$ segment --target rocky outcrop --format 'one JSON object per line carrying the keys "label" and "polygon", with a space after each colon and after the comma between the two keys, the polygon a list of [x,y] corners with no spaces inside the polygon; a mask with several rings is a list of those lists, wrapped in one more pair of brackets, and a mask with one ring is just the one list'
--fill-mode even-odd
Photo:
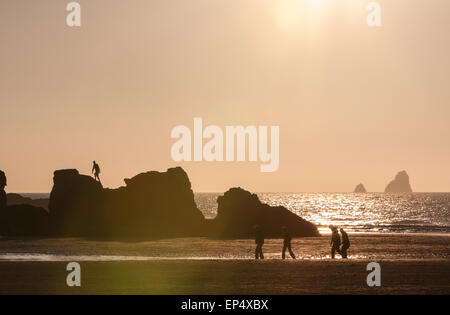
{"label": "rocky outcrop", "polygon": [[354,193],[365,193],[367,192],[363,184],[361,183],[357,185],[354,190]]}
{"label": "rocky outcrop", "polygon": [[2,211],[6,209],[7,204],[7,200],[6,193],[4,189],[5,188],[7,184],[7,180],[4,172],[0,170],[0,211]]}
{"label": "rocky outcrop", "polygon": [[2,221],[0,234],[4,236],[47,236],[49,233],[49,217],[48,213],[44,208],[31,206],[31,205],[22,204],[20,205],[16,205],[8,206],[2,215]]}
{"label": "rocky outcrop", "polygon": [[6,195],[7,199],[7,204],[10,206],[15,205],[19,205],[23,204],[30,205],[37,207],[43,208],[47,210],[48,210],[48,207],[49,199],[45,198],[33,199],[26,197],[23,196],[19,194],[13,193],[9,193]]}
{"label": "rocky outcrop", "polygon": [[409,182],[409,177],[406,171],[402,171],[398,173],[397,174],[395,178],[395,179],[390,182],[385,189],[386,194],[387,193],[411,193],[412,189]]}
{"label": "rocky outcrop", "polygon": [[5,235],[5,231],[7,230],[6,213],[7,205],[7,200],[6,193],[4,189],[5,188],[7,184],[7,180],[4,172],[0,170],[0,235]]}
{"label": "rocky outcrop", "polygon": [[103,189],[101,184],[89,176],[84,175],[80,175],[78,171],[74,169],[68,170],[61,170],[55,171],[53,179],[54,185],[50,195],[49,205],[50,221],[53,234],[64,236],[77,236],[95,234],[100,232],[102,203],[101,205]]}
{"label": "rocky outcrop", "polygon": [[72,236],[101,236],[124,237],[138,237],[142,238],[157,237],[193,236],[202,235],[204,228],[204,217],[194,202],[194,196],[188,176],[182,168],[177,167],[161,173],[154,171],[140,174],[130,179],[125,179],[126,186],[115,189],[104,189],[100,183],[88,176],[80,175],[77,170],[62,170],[54,172],[54,186],[51,193],[49,205],[51,225],[57,235]]}
{"label": "rocky outcrop", "polygon": [[48,212],[43,208],[25,204],[8,205],[7,196],[4,190],[7,183],[6,177],[4,172],[0,170],[0,235],[5,236],[40,236],[47,235],[48,231]]}
{"label": "rocky outcrop", "polygon": [[223,195],[218,197],[218,212],[216,218],[209,221],[209,230],[211,234],[218,237],[241,238],[249,238],[254,236],[254,226],[259,224],[266,237],[280,237],[282,226],[286,226],[289,230],[292,236],[300,237],[311,236],[318,236],[319,233],[315,225],[303,219],[287,209],[283,207],[273,207],[263,203],[259,199],[257,195],[240,188],[232,188]]}
{"label": "rocky outcrop", "polygon": [[[75,169],[54,171],[54,185],[50,195],[48,210],[28,204],[6,205],[6,176],[0,171],[0,235],[27,236],[56,236],[91,237],[136,238],[140,239],[191,236],[206,236],[240,238],[251,238],[254,234],[254,226],[259,225],[267,237],[281,237],[281,226],[287,226],[292,236],[315,236],[319,234],[315,226],[283,207],[274,207],[261,203],[257,196],[240,188],[233,188],[218,198],[218,213],[216,219],[206,221],[196,205],[188,176],[181,167],[169,169],[165,172],[147,171],[125,181],[125,186],[115,189],[104,189],[101,184],[90,176],[82,175]],[[9,197],[19,202],[34,202],[12,193]]]}

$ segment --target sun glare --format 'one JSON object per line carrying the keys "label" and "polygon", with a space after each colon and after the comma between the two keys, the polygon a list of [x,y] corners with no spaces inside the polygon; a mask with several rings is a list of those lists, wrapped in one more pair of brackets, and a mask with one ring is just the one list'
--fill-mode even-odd
{"label": "sun glare", "polygon": [[321,15],[324,10],[324,8],[329,0],[278,0],[277,3],[277,18],[278,24],[280,28],[286,31],[290,31],[294,30],[301,24],[306,23],[310,24],[311,23],[316,24]]}
{"label": "sun glare", "polygon": [[309,3],[313,5],[321,5],[326,1],[324,0],[309,0]]}

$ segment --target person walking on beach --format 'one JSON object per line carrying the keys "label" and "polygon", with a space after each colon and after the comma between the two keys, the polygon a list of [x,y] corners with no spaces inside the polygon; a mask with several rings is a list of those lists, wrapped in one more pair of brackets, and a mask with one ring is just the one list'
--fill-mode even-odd
{"label": "person walking on beach", "polygon": [[290,256],[294,259],[296,259],[295,255],[292,250],[291,247],[291,236],[286,226],[283,226],[282,229],[283,242],[282,259],[285,259],[285,255],[286,249],[288,249]]}
{"label": "person walking on beach", "polygon": [[100,182],[99,173],[100,175],[100,168],[98,164],[97,165],[96,161],[93,161],[92,173],[94,174],[95,181],[96,180]]}
{"label": "person walking on beach", "polygon": [[335,258],[335,254],[336,252],[340,254],[342,256],[341,250],[340,249],[341,241],[340,236],[336,227],[332,225],[330,225],[329,228],[331,229],[332,233],[330,245],[331,245],[331,258],[333,259]]}
{"label": "person walking on beach", "polygon": [[350,246],[350,243],[348,235],[344,230],[342,227],[340,230],[342,237],[342,243],[341,252],[342,258],[347,258],[347,251]]}
{"label": "person walking on beach", "polygon": [[262,252],[262,247],[264,243],[264,235],[259,225],[257,225],[254,227],[255,233],[255,242],[256,246],[255,253],[255,259],[264,259],[263,250]]}

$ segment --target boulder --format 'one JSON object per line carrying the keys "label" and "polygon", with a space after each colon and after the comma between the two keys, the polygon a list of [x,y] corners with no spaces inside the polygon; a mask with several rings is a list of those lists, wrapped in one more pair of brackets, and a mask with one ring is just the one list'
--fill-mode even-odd
{"label": "boulder", "polygon": [[232,188],[223,195],[218,197],[218,212],[215,219],[210,220],[209,225],[209,230],[211,234],[218,237],[233,238],[250,238],[254,236],[254,226],[259,224],[266,237],[280,237],[282,226],[286,226],[290,232],[292,236],[299,237],[316,236],[320,235],[315,225],[307,221],[282,206],[274,207],[268,205],[261,202],[256,194],[253,194],[241,188]]}
{"label": "boulder", "polygon": [[9,206],[2,212],[2,221],[0,234],[3,236],[27,236],[38,237],[47,236],[49,233],[49,217],[48,213],[44,208],[31,206],[32,205],[21,204],[23,205],[15,205]]}
{"label": "boulder", "polygon": [[398,173],[397,174],[395,178],[395,179],[390,182],[385,189],[386,194],[387,193],[411,193],[412,189],[409,182],[409,177],[406,171],[402,171]]}
{"label": "boulder", "polygon": [[152,171],[140,174],[130,179],[125,179],[126,186],[115,190],[105,190],[105,207],[104,216],[109,235],[123,235],[139,237],[164,237],[197,236],[204,235],[204,226],[205,220],[202,213],[196,205],[188,176],[181,167],[169,168],[166,172],[160,172]]}
{"label": "boulder", "polygon": [[100,183],[88,176],[80,175],[77,170],[62,170],[54,172],[54,186],[51,193],[49,205],[51,224],[56,235],[73,236],[98,236],[151,238],[158,237],[194,236],[203,234],[204,217],[195,204],[194,196],[188,176],[181,167],[176,167],[163,172],[154,171],[140,174],[130,179],[125,179],[126,186],[115,189],[104,189]]}
{"label": "boulder", "polygon": [[361,183],[357,185],[354,190],[354,193],[365,193],[367,192],[363,184]]}

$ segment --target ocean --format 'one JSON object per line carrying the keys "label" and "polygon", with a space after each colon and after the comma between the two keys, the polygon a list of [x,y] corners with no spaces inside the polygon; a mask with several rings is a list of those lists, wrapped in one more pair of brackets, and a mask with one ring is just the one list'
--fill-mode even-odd
{"label": "ocean", "polygon": [[[450,193],[423,193],[401,194],[367,193],[363,194],[347,193],[258,193],[259,198],[263,202],[273,206],[283,206],[307,220],[317,225],[319,230],[323,234],[329,234],[329,224],[335,225],[353,233],[439,233],[450,234]],[[214,218],[217,212],[217,197],[221,194],[205,193],[198,193],[195,197],[198,206],[207,218]]]}
{"label": "ocean", "polygon": [[[260,200],[273,206],[283,206],[307,220],[317,225],[319,230],[323,234],[329,234],[328,225],[332,224],[343,228],[352,233],[419,233],[450,234],[450,193],[423,193],[401,194],[368,193],[364,194],[344,193],[258,193]],[[207,218],[215,218],[217,211],[217,197],[222,194],[216,193],[195,193],[195,199],[199,208]],[[22,193],[21,195],[33,198],[48,198],[49,194],[30,194]]]}

